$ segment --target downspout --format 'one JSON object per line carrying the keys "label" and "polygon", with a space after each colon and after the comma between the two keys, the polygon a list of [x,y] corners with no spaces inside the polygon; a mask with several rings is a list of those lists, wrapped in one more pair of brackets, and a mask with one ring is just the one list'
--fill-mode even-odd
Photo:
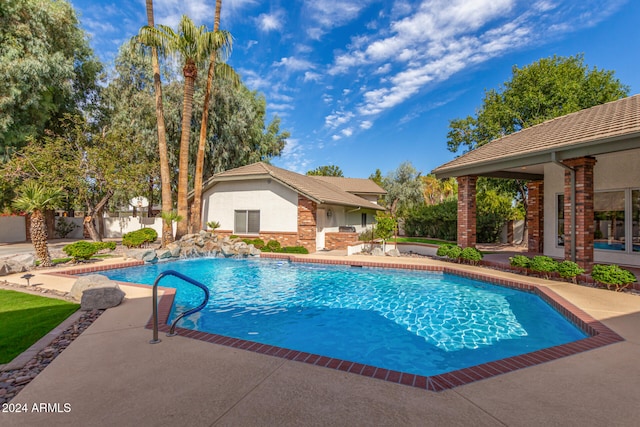
{"label": "downspout", "polygon": [[556,152],[551,152],[551,159],[552,163],[562,167],[570,172],[571,186],[571,254],[571,261],[576,262],[576,203],[575,199],[576,195],[576,190],[575,169],[566,165],[556,159]]}

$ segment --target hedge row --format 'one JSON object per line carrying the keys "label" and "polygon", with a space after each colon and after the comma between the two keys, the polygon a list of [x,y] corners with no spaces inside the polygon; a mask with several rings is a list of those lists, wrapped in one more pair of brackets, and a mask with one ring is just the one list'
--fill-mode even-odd
{"label": "hedge row", "polygon": [[[521,255],[517,255],[510,258],[510,265],[515,267],[524,268],[540,274],[547,278],[553,273],[557,273],[561,278],[572,279],[575,283],[575,278],[586,271],[580,267],[574,262],[566,260],[561,262],[556,261],[547,256],[535,256],[531,258]],[[626,288],[637,280],[633,273],[616,265],[594,265],[590,275],[596,283],[605,286],[610,290],[613,286],[617,292]]]}

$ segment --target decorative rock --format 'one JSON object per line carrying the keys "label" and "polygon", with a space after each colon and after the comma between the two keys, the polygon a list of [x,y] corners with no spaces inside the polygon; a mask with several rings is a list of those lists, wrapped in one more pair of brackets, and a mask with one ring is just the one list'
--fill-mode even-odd
{"label": "decorative rock", "polygon": [[131,258],[141,260],[145,260],[145,258],[150,259],[156,258],[155,250],[153,249],[133,249],[126,251],[125,255],[127,258]]}
{"label": "decorative rock", "polygon": [[163,259],[170,258],[172,257],[172,253],[170,250],[166,249],[158,249],[160,250],[156,250],[156,255],[158,259]]}
{"label": "decorative rock", "polygon": [[394,257],[398,257],[400,256],[400,252],[399,250],[394,248],[394,249],[389,250],[387,253],[387,255]]}
{"label": "decorative rock", "polygon": [[86,289],[82,294],[81,305],[81,309],[86,311],[95,310],[102,310],[117,306],[121,303],[124,298],[125,294],[117,285],[113,287],[94,288]]}
{"label": "decorative rock", "polygon": [[380,248],[375,248],[371,251],[371,255],[374,256],[383,256],[385,255],[382,249]]}
{"label": "decorative rock", "polygon": [[0,257],[0,276],[16,273],[28,271],[31,267],[35,266],[35,259],[34,255],[30,254],[20,254],[16,255],[12,255],[8,256]]}
{"label": "decorative rock", "polygon": [[180,251],[181,249],[179,244],[174,242],[172,242],[166,246],[166,249],[170,251],[172,257],[176,258],[180,256]]}
{"label": "decorative rock", "polygon": [[117,283],[111,280],[107,277],[103,275],[97,274],[91,274],[93,275],[82,276],[78,278],[72,287],[69,293],[70,297],[77,301],[81,300],[83,292],[87,289],[95,288],[114,287],[118,287]]}
{"label": "decorative rock", "polygon": [[142,258],[142,260],[146,262],[151,263],[157,262],[156,250],[151,250],[150,251],[144,254]]}

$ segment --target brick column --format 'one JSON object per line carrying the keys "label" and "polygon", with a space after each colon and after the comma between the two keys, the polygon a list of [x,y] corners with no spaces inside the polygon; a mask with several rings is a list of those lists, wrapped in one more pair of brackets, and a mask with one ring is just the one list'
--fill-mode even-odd
{"label": "brick column", "polygon": [[544,181],[532,181],[527,184],[528,196],[527,220],[528,242],[528,251],[534,253],[544,253],[543,237],[544,231]]}
{"label": "brick column", "polygon": [[460,247],[475,247],[476,243],[476,188],[477,176],[464,176],[457,178],[458,186],[458,206],[457,213],[458,217],[457,228],[457,242]]}
{"label": "brick column", "polygon": [[303,246],[311,253],[316,252],[316,241],[317,223],[316,219],[317,209],[317,204],[303,196],[299,194],[298,199],[298,240],[297,245]]}
{"label": "brick column", "polygon": [[567,219],[576,220],[575,225],[576,234],[575,238],[576,258],[576,263],[589,272],[592,267],[594,259],[594,191],[593,170],[597,159],[590,157],[583,157],[563,161],[563,163],[575,170],[576,194],[576,216],[572,219],[571,204],[571,176],[569,171],[565,171],[565,183],[564,192],[565,204],[564,208],[565,220],[565,259],[571,259],[571,248],[573,244],[571,233],[571,223]]}

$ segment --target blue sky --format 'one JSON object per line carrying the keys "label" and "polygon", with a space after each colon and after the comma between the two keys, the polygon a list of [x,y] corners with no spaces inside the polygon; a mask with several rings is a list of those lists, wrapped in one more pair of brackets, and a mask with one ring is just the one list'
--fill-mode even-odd
{"label": "blue sky", "polygon": [[[282,117],[281,127],[291,133],[283,155],[273,161],[274,165],[303,173],[320,165],[338,165],[349,177],[368,177],[378,167],[385,175],[407,161],[424,174],[457,156],[446,149],[446,136],[450,120],[472,115],[481,104],[485,90],[496,88],[509,79],[513,65],[522,67],[544,57],[583,54],[587,65],[615,71],[617,77],[631,88],[630,94],[640,93],[640,56],[637,47],[639,41],[640,1],[632,0],[321,0],[260,1],[254,0],[222,0],[221,28],[230,31],[234,38],[233,52],[228,62],[240,73],[247,87],[265,93],[269,113]],[[113,59],[119,46],[146,24],[145,0],[71,0],[98,56],[107,64]],[[199,24],[213,25],[215,0],[154,0],[156,22],[176,27],[181,15],[186,14]]]}

